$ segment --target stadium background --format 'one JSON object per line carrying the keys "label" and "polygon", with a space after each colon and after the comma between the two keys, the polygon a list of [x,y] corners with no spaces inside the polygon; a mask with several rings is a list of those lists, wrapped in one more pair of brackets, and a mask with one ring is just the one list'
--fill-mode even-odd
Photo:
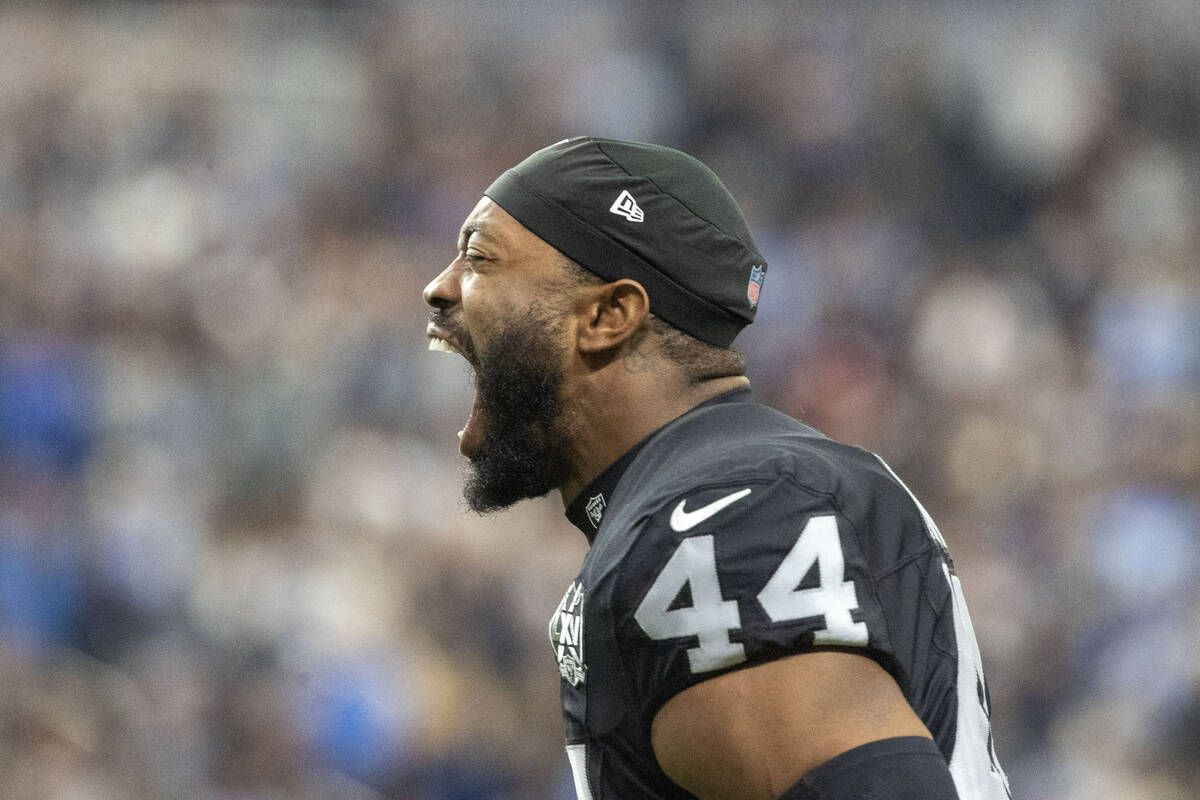
{"label": "stadium background", "polygon": [[553,497],[485,521],[461,512],[455,436],[471,397],[463,363],[425,350],[420,289],[451,257],[456,228],[490,179],[534,149],[582,131],[684,147],[715,167],[740,200],[770,265],[758,322],[740,338],[759,397],[889,459],[941,522],[963,577],[991,679],[995,735],[1017,797],[1029,800],[1180,800],[1200,795],[1200,7],[1194,2],[880,3],[527,2],[6,4],[0,11],[0,786],[4,798],[348,798],[565,800],[570,794],[545,624],[585,548]]}

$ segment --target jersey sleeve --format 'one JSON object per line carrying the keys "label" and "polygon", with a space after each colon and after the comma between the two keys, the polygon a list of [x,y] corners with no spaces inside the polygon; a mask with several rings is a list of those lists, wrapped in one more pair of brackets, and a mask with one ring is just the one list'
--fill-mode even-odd
{"label": "jersey sleeve", "polygon": [[855,528],[838,507],[835,498],[804,488],[788,475],[772,481],[713,484],[690,490],[642,519],[621,567],[612,600],[613,630],[625,673],[648,720],[668,699],[689,686],[735,669],[822,647],[857,648],[891,669],[888,629]]}

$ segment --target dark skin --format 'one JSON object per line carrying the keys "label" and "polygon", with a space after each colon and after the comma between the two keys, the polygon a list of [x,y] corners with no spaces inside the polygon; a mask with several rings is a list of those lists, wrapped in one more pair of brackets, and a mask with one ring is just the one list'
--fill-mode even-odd
{"label": "dark skin", "polygon": [[[564,257],[489,199],[482,198],[464,223],[455,259],[424,289],[425,303],[444,312],[446,328],[430,328],[429,335],[455,342],[469,336],[476,352],[484,351],[498,321],[524,310],[550,288],[563,293],[562,312],[566,319],[558,344],[564,376],[563,395],[569,437],[565,470],[556,485],[565,505],[622,454],[654,430],[711,397],[749,384],[745,377],[724,377],[690,385],[680,370],[664,356],[645,327],[650,308],[647,293],[638,282],[626,279],[599,285],[573,285],[565,279]],[[795,656],[732,672],[696,685],[673,697],[660,709],[651,726],[652,743],[660,765],[670,778],[702,800],[773,800],[798,781],[803,774],[847,750],[880,739],[901,736],[930,736],[892,678],[872,659],[844,652],[818,652]],[[470,457],[472,445],[464,440],[464,454]]]}

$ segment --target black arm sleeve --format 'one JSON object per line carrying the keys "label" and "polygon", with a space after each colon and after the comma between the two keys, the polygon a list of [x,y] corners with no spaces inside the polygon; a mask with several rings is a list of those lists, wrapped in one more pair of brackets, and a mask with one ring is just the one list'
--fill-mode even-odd
{"label": "black arm sleeve", "polygon": [[947,763],[933,740],[921,737],[898,737],[871,742],[841,754],[805,774],[800,781],[784,793],[778,800],[959,800]]}

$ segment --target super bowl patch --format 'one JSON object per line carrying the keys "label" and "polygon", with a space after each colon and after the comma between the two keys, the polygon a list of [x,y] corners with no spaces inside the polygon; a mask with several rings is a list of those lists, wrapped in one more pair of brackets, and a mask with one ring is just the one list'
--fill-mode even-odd
{"label": "super bowl patch", "polygon": [[580,582],[573,582],[567,590],[557,610],[550,620],[549,635],[562,678],[576,688],[584,682],[586,669],[583,659],[583,607],[584,591]]}

